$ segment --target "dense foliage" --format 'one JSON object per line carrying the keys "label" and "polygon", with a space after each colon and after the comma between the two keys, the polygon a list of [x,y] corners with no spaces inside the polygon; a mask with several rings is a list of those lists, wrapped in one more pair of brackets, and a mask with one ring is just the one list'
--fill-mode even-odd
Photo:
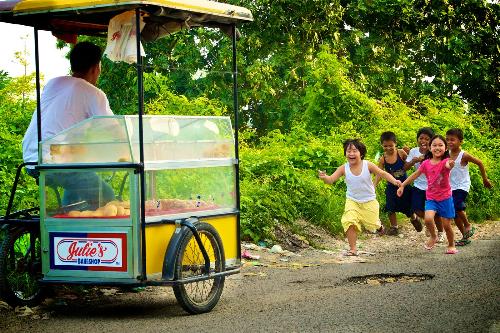
{"label": "dense foliage", "polygon": [[[499,114],[499,5],[488,1],[374,0],[370,1],[316,0],[233,0],[228,2],[248,7],[254,14],[255,22],[239,27],[242,36],[238,44],[238,60],[240,93],[242,234],[254,240],[272,237],[276,224],[292,225],[300,218],[325,227],[333,233],[341,233],[340,218],[343,210],[345,187],[343,181],[328,187],[316,178],[318,168],[331,173],[344,162],[342,140],[361,137],[368,147],[367,159],[375,161],[381,150],[378,140],[381,131],[392,130],[398,135],[398,146],[416,146],[416,130],[429,125],[442,135],[450,127],[460,127],[465,131],[464,149],[482,160],[495,187],[491,191],[484,189],[477,166],[471,166],[472,186],[469,202],[475,202],[468,210],[469,217],[477,221],[500,216],[499,199],[500,172],[496,165],[500,163]],[[214,29],[196,29],[182,31],[145,46],[147,52],[145,83],[146,113],[154,114],[230,115],[232,108],[231,44],[226,34]],[[32,97],[32,76],[12,78],[0,71],[0,136],[2,143],[0,174],[0,207],[5,208],[15,165],[21,162],[21,140],[34,108]],[[135,113],[137,96],[135,67],[124,64],[113,64],[105,58],[99,86],[108,94],[112,108],[116,114]],[[36,185],[26,176],[22,181],[17,208],[36,202]],[[377,189],[382,207],[384,202],[383,182]]]}

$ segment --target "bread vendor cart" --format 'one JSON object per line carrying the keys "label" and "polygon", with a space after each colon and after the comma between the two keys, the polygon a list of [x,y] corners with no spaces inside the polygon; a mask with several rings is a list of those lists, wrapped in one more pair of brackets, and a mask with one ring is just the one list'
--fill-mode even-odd
{"label": "bread vendor cart", "polygon": [[[252,21],[251,12],[244,8],[206,0],[181,1],[177,0],[105,0],[99,1],[77,0],[23,0],[0,2],[0,21],[34,27],[39,151],[38,163],[32,163],[40,173],[39,184],[40,207],[12,211],[20,174],[26,163],[18,167],[5,216],[0,218],[5,233],[0,248],[0,297],[11,305],[34,305],[41,301],[49,285],[136,286],[172,286],[177,300],[186,311],[193,314],[211,311],[218,301],[223,289],[225,276],[239,272],[241,263],[239,199],[237,70],[236,63],[236,24]],[[106,36],[110,20],[120,14],[133,11],[136,35],[138,114],[91,117],[50,138],[41,138],[39,56],[38,51],[38,30],[47,30],[56,35],[79,35]],[[232,69],[234,120],[228,117],[162,116],[144,115],[143,64],[141,41],[155,40],[166,27],[187,22],[191,25],[223,29],[232,39]],[[103,179],[113,188],[115,199],[107,202],[101,194],[94,202],[80,201],[65,206],[61,204],[62,188],[51,186],[47,180],[51,177],[70,177],[79,173],[94,173]]]}

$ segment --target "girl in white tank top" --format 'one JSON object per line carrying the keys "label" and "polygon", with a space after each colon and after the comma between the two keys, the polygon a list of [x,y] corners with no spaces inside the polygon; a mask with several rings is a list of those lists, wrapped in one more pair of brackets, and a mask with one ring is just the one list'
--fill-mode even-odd
{"label": "girl in white tank top", "polygon": [[[357,233],[360,232],[362,227],[371,231],[379,230],[379,232],[383,232],[379,217],[379,206],[376,199],[375,190],[371,176],[371,172],[385,179],[396,186],[400,186],[401,182],[388,173],[382,170],[372,163],[364,160],[366,152],[366,147],[358,139],[348,140],[344,142],[344,154],[348,162],[338,167],[332,175],[328,176],[325,171],[319,171],[318,177],[328,184],[332,184],[341,177],[345,175],[345,181],[347,185],[346,202],[343,216],[341,222],[349,243],[350,250],[345,255],[357,255]],[[359,175],[353,174],[352,169],[361,169]]]}
{"label": "girl in white tank top", "polygon": [[354,175],[351,171],[348,163],[345,164],[345,180],[347,187],[346,197],[356,202],[362,203],[377,199],[376,198],[375,189],[373,183],[370,172],[368,167],[368,163],[366,160],[362,160],[362,170],[360,175]]}

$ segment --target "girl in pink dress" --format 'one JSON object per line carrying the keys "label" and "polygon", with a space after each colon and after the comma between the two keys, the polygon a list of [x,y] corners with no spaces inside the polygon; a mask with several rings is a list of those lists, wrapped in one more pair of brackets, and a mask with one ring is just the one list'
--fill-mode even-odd
{"label": "girl in pink dress", "polygon": [[398,196],[402,195],[406,185],[422,174],[426,176],[428,187],[426,192],[425,213],[425,224],[431,236],[424,246],[428,250],[432,250],[438,239],[435,229],[434,220],[435,215],[440,215],[448,241],[447,254],[454,254],[458,252],[455,247],[453,229],[452,231],[451,223],[455,216],[450,180],[450,172],[454,165],[454,160],[450,159],[447,149],[447,144],[445,138],[440,135],[435,135],[430,142],[430,151],[418,169],[402,183],[401,187],[397,191]]}

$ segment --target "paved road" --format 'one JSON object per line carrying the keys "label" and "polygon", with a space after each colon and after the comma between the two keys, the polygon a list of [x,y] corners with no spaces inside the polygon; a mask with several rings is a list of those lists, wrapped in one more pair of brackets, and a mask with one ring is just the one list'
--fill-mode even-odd
{"label": "paved road", "polygon": [[[177,305],[171,290],[166,288],[153,288],[137,294],[120,294],[88,301],[76,300],[64,305],[52,306],[49,320],[16,317],[11,310],[0,312],[0,332],[6,332],[232,332],[466,332],[500,332],[500,238],[476,240],[456,255],[445,255],[443,246],[427,253],[420,245],[404,251],[378,253],[373,256],[361,256],[360,262],[340,261],[338,256],[318,252],[298,258],[291,257],[291,262],[278,261],[265,267],[246,267],[242,274],[232,277],[226,281],[226,287],[218,305],[211,313],[195,316],[186,315]],[[430,279],[418,282],[405,280],[377,285],[350,282],[348,278],[376,274],[428,274]]]}

